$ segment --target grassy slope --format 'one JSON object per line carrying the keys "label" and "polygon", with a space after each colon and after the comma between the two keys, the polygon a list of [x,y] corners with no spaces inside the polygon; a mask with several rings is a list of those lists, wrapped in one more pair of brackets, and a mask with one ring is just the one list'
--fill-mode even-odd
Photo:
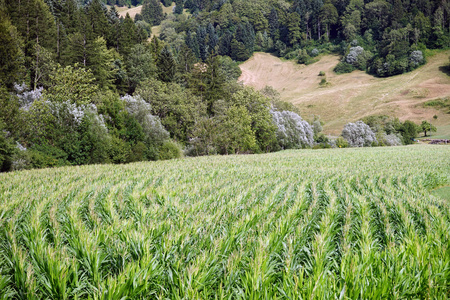
{"label": "grassy slope", "polygon": [[[130,8],[124,7],[118,7],[116,6],[117,11],[118,11],[120,16],[125,17],[127,13],[129,13],[131,18],[135,19],[134,18],[137,13],[141,13],[142,9],[142,5],[139,6]],[[173,2],[171,6],[167,7],[166,7],[161,4],[161,5],[163,9],[163,13],[168,14],[166,15],[171,15],[175,6],[175,2]],[[160,24],[157,26],[153,26],[152,29],[152,36],[159,36],[161,28]],[[186,9],[184,9],[184,13],[188,13]]]}
{"label": "grassy slope", "polygon": [[[83,293],[79,298],[120,299],[127,297],[140,299],[152,293],[166,299],[274,299],[331,299],[340,294],[346,299],[411,298],[445,299],[449,292],[450,254],[448,247],[450,207],[448,203],[430,195],[427,188],[450,180],[450,148],[443,146],[414,145],[405,147],[284,151],[277,153],[258,155],[189,158],[180,160],[119,165],[70,167],[0,174],[0,229],[5,230],[0,236],[0,277],[3,273],[0,297],[11,288],[20,293],[50,299]],[[73,273],[78,274],[77,280],[70,280]],[[14,263],[7,264],[3,257]]]}
{"label": "grassy slope", "polygon": [[[388,78],[376,78],[361,71],[355,71],[349,74],[336,75],[332,70],[338,62],[340,57],[330,55],[322,56],[319,61],[309,66],[299,65],[291,61],[283,61],[269,54],[263,53],[255,53],[251,59],[240,65],[243,72],[241,79],[244,83],[259,89],[269,84],[280,92],[282,99],[293,103],[301,109],[303,117],[310,119],[312,114],[320,115],[325,122],[324,131],[329,134],[339,135],[345,123],[373,114],[385,114],[398,117],[402,120],[409,119],[414,121],[429,120],[439,127],[443,126],[439,133],[440,136],[447,136],[450,132],[447,131],[450,124],[450,115],[431,108],[422,108],[422,102],[450,95],[450,76],[442,70],[442,66],[447,65],[450,51],[443,51],[429,58],[427,64],[409,73]],[[329,83],[328,87],[320,87],[319,83],[322,77],[317,76],[321,70],[325,72]],[[436,122],[432,118],[435,114],[439,116]]]}

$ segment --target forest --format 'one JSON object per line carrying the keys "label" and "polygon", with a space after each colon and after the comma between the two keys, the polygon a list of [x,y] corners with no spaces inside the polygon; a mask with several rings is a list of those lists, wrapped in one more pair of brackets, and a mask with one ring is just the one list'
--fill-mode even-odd
{"label": "forest", "polygon": [[[321,54],[336,53],[343,57],[334,72],[341,73],[359,69],[380,77],[391,76],[413,70],[426,62],[426,49],[447,49],[450,44],[450,5],[448,1],[408,0],[383,1],[285,0],[177,0],[172,14],[163,14],[162,6],[172,6],[171,0],[122,1],[40,0],[0,0],[0,141],[0,166],[2,171],[69,165],[104,163],[118,163],[175,158],[184,155],[200,155],[268,152],[292,148],[399,145],[411,143],[418,131],[434,131],[434,127],[427,122],[420,125],[384,116],[375,117],[347,124],[339,138],[332,141],[321,132],[322,124],[319,117],[306,121],[294,105],[281,101],[276,91],[268,86],[260,92],[236,82],[241,72],[238,63],[246,60],[256,51],[263,51],[304,64],[314,63]],[[114,4],[127,6],[143,4],[142,12],[133,19],[128,15],[120,18]],[[152,34],[152,26],[160,26],[159,38]]]}

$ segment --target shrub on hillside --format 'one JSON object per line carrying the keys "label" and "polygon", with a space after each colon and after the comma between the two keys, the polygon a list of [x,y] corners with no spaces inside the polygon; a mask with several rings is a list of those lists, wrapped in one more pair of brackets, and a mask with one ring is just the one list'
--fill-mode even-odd
{"label": "shrub on hillside", "polygon": [[344,62],[339,62],[336,66],[333,71],[338,74],[350,73],[355,70],[355,67],[348,63]]}

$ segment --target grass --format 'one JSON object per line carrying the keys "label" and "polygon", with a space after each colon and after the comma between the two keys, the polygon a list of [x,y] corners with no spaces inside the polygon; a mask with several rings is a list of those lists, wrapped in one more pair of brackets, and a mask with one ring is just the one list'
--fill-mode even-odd
{"label": "grass", "polygon": [[432,193],[434,196],[439,197],[445,200],[450,201],[450,186],[445,186],[447,187],[443,187],[433,190]]}
{"label": "grass", "polygon": [[[302,112],[302,117],[306,119],[318,114],[325,123],[324,128],[325,133],[331,135],[339,135],[346,123],[355,121],[370,115],[387,115],[399,118],[403,121],[408,119],[420,124],[422,120],[433,121],[433,115],[439,116],[435,126],[445,126],[450,125],[450,114],[436,107],[424,107],[423,104],[431,100],[448,97],[450,90],[448,75],[442,67],[448,65],[449,50],[435,52],[433,56],[428,57],[427,64],[411,72],[387,78],[377,78],[358,70],[345,74],[338,75],[333,72],[341,57],[334,55],[323,55],[318,62],[307,66],[297,64],[292,61],[284,61],[266,53],[255,53],[252,58],[240,65],[242,72],[241,80],[246,84],[261,89],[268,84],[280,92],[282,100],[295,104]],[[321,79],[316,75],[321,71],[325,72],[330,85],[325,89],[319,85]]]}
{"label": "grass", "polygon": [[448,299],[450,295],[450,203],[429,193],[433,188],[450,184],[450,148],[445,146],[414,145],[388,148],[301,150],[259,155],[187,158],[178,160],[120,165],[98,165],[25,171],[0,174],[0,299],[6,299],[352,299]]}

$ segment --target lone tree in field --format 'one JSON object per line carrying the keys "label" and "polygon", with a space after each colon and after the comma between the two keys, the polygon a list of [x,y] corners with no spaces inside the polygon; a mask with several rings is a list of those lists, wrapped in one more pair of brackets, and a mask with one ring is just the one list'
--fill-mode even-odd
{"label": "lone tree in field", "polygon": [[361,121],[357,121],[356,123],[349,123],[345,125],[343,130],[342,135],[348,142],[351,147],[358,147],[371,146],[373,142],[377,142],[375,134],[368,125]]}
{"label": "lone tree in field", "polygon": [[421,129],[424,133],[425,138],[427,136],[427,132],[436,132],[436,127],[430,123],[426,121],[422,121],[421,125],[420,126]]}

